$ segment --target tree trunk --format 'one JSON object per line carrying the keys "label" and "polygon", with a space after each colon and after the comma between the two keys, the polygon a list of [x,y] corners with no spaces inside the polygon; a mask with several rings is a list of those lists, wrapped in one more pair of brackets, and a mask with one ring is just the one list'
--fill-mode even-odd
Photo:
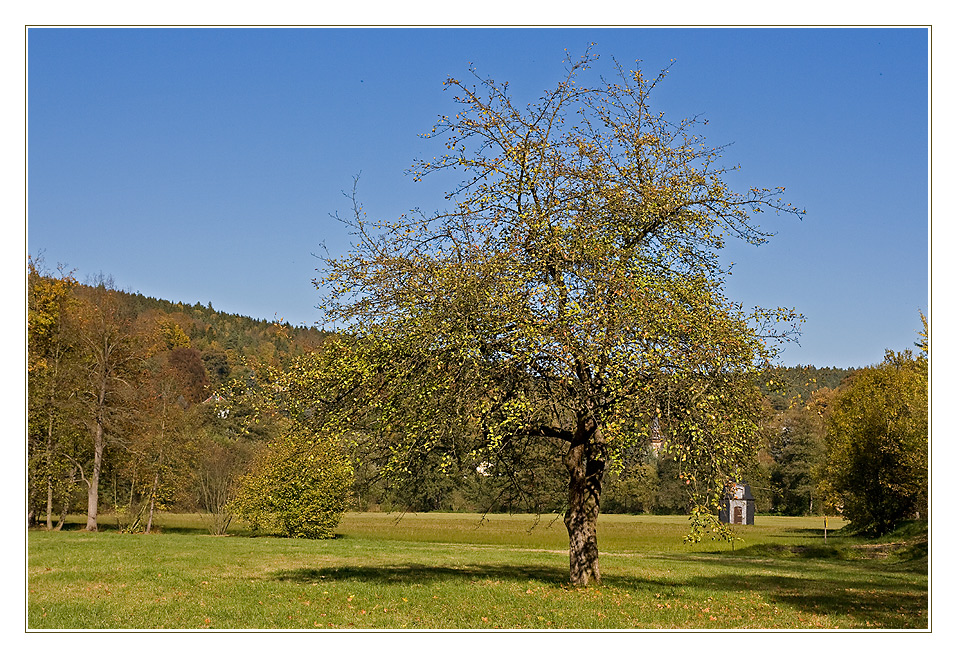
{"label": "tree trunk", "polygon": [[604,447],[600,442],[594,421],[590,417],[580,418],[573,440],[563,461],[570,475],[568,505],[564,520],[569,537],[570,581],[573,586],[581,587],[600,582],[599,557],[597,542],[597,523],[599,512],[602,480],[605,468]]}
{"label": "tree trunk", "polygon": [[160,475],[159,474],[159,466],[157,466],[157,471],[155,474],[151,490],[147,525],[144,533],[149,534],[152,528],[155,507],[156,495],[158,488]]}
{"label": "tree trunk", "polygon": [[58,522],[54,529],[56,531],[61,531],[65,524],[66,518],[69,512],[69,502],[64,502],[61,511]]}
{"label": "tree trunk", "polygon": [[53,415],[51,410],[48,421],[47,434],[47,452],[46,456],[47,474],[46,526],[49,531],[53,528],[52,518],[54,501],[53,468]]}
{"label": "tree trunk", "polygon": [[95,428],[94,447],[94,461],[93,468],[90,479],[88,483],[88,505],[86,531],[97,531],[98,498],[99,488],[99,480],[101,472],[104,447],[104,431],[102,423],[98,420]]}
{"label": "tree trunk", "polygon": [[48,473],[47,478],[47,489],[46,512],[46,526],[48,530],[52,530],[53,526],[52,520],[54,496],[54,490],[53,486],[52,475]]}
{"label": "tree trunk", "polygon": [[[68,491],[67,495],[65,496],[60,515],[59,520],[54,530],[58,531],[62,530],[71,505],[72,491]],[[70,482],[72,483],[76,475],[77,468],[74,464],[70,474]]]}
{"label": "tree trunk", "polygon": [[[148,518],[145,533],[150,534],[153,522],[156,498],[160,479],[160,472],[163,462],[163,448],[160,447],[154,478],[150,493],[150,498]],[[163,396],[163,418],[160,428],[160,442],[162,447],[165,437],[165,431],[167,407],[166,403],[167,397]]]}

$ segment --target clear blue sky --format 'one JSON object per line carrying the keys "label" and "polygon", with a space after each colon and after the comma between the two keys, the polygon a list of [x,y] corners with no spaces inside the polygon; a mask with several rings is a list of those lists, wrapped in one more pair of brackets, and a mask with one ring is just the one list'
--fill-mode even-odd
{"label": "clear blue sky", "polygon": [[699,114],[710,121],[707,134],[712,145],[730,143],[725,159],[742,165],[738,186],[787,187],[786,199],[808,211],[804,219],[763,217],[764,226],[778,235],[763,247],[731,246],[726,257],[736,263],[727,291],[747,306],[794,306],[807,317],[801,341],[783,353],[784,364],[857,366],[880,362],[885,348],[912,348],[920,326],[918,309],[928,309],[928,31],[920,29],[30,29],[28,36],[28,251],[76,269],[80,279],[101,271],[113,276],[118,287],[176,301],[210,303],[219,310],[310,325],[319,319],[312,281],[322,243],[333,253],[347,249],[349,238],[329,214],[350,209],[342,194],[361,171],[359,194],[369,214],[393,217],[413,207],[442,209],[442,189],[431,183],[415,183],[404,173],[416,156],[432,156],[440,144],[419,138],[452,103],[442,80],[466,75],[470,63],[495,79],[508,80],[517,98],[531,100],[562,76],[564,48],[577,55],[592,41],[601,57],[656,70],[676,60],[657,97],[657,107],[674,119]]}

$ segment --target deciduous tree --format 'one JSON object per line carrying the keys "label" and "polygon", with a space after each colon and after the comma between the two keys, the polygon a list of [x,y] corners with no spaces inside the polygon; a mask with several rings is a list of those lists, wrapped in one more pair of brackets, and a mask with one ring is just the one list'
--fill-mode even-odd
{"label": "deciduous tree", "polygon": [[84,410],[82,418],[88,432],[92,449],[92,463],[81,471],[81,477],[87,486],[87,516],[86,531],[98,530],[99,488],[105,453],[110,437],[119,438],[123,433],[123,426],[131,420],[137,382],[143,376],[143,361],[145,354],[138,342],[131,315],[122,305],[111,279],[102,278],[84,290],[81,323],[81,333],[84,379],[76,391]]}
{"label": "deciduous tree", "polygon": [[414,178],[446,174],[463,177],[447,196],[451,209],[431,214],[415,212],[390,221],[369,221],[353,193],[354,250],[327,258],[318,281],[326,319],[349,332],[351,355],[332,359],[333,371],[320,381],[326,402],[340,401],[350,412],[340,417],[396,481],[412,477],[423,453],[437,453],[444,469],[493,464],[500,474],[528,470],[530,454],[540,463],[563,463],[568,479],[565,521],[569,536],[571,581],[577,586],[600,580],[596,531],[603,475],[625,449],[648,442],[650,428],[656,423],[685,480],[696,493],[696,519],[713,519],[711,504],[753,442],[758,401],[752,375],[773,356],[773,341],[788,331],[797,315],[786,309],[745,311],[722,292],[726,271],[717,255],[729,235],[758,245],[769,237],[751,218],[760,211],[799,212],[780,200],[780,190],[753,187],[739,194],[728,186],[721,148],[706,146],[696,119],[671,122],[650,106],[651,94],[664,78],[615,67],[613,80],[585,81],[595,56],[589,54],[569,64],[566,78],[526,107],[514,101],[507,84],[477,75],[472,83],[448,79],[461,111],[441,118],[429,136],[445,139],[446,155],[415,163]]}
{"label": "deciduous tree", "polygon": [[188,470],[195,448],[195,434],[198,429],[197,417],[189,407],[203,397],[205,376],[198,352],[187,348],[178,348],[154,355],[152,367],[142,386],[141,402],[145,413],[136,435],[126,443],[132,469],[131,492],[136,492],[140,497],[139,515],[146,514],[145,532],[151,532],[157,506],[175,500],[178,492],[183,492],[189,479]]}
{"label": "deciduous tree", "polygon": [[233,512],[230,504],[236,494],[238,482],[247,469],[255,445],[243,438],[229,438],[218,431],[215,422],[209,422],[204,424],[198,432],[196,458],[191,471],[194,492],[203,517],[212,535],[225,535],[233,519]]}

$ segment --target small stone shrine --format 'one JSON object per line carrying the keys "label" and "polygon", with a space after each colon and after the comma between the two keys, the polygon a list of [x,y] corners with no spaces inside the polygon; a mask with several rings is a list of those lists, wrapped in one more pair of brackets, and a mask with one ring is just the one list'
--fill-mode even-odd
{"label": "small stone shrine", "polygon": [[719,521],[723,523],[741,525],[754,525],[755,502],[748,484],[744,483],[733,483],[726,488],[726,492],[722,498],[719,513]]}

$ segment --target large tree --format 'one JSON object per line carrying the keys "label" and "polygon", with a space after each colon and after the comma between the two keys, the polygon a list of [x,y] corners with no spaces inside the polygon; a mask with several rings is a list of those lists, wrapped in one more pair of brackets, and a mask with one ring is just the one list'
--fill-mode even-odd
{"label": "large tree", "polygon": [[568,65],[566,78],[525,107],[513,100],[507,85],[474,74],[474,83],[447,80],[461,111],[441,118],[429,136],[445,139],[446,154],[414,165],[414,178],[450,174],[461,180],[446,197],[451,207],[433,214],[414,212],[390,221],[369,221],[353,194],[354,248],[346,255],[326,257],[323,274],[317,281],[327,322],[344,329],[349,338],[326,346],[326,373],[312,383],[323,391],[319,403],[342,410],[334,418],[352,429],[367,459],[380,459],[382,474],[400,482],[415,476],[426,454],[438,454],[441,468],[492,471],[532,497],[542,467],[563,463],[568,479],[565,519],[569,537],[571,582],[578,586],[600,580],[596,531],[603,476],[622,454],[656,435],[681,466],[681,476],[697,494],[696,519],[710,518],[709,506],[752,444],[757,404],[752,374],[771,358],[779,320],[791,326],[796,314],[786,309],[744,311],[722,293],[727,270],[717,256],[728,235],[759,245],[769,237],[752,222],[752,214],[765,210],[799,213],[779,199],[780,189],[751,188],[740,194],[728,188],[721,149],[706,146],[695,119],[672,123],[648,104],[662,78],[614,66],[614,80],[584,81],[596,57],[589,53]]}
{"label": "large tree", "polygon": [[81,291],[81,352],[84,368],[83,380],[77,391],[77,396],[83,409],[82,418],[87,430],[92,450],[92,460],[81,472],[81,477],[87,487],[87,514],[86,531],[97,531],[100,496],[100,477],[103,471],[108,443],[123,438],[125,431],[135,420],[137,384],[144,374],[144,358],[146,354],[141,337],[134,329],[134,319],[132,313],[124,307],[120,295],[113,287],[112,279],[101,276]]}

